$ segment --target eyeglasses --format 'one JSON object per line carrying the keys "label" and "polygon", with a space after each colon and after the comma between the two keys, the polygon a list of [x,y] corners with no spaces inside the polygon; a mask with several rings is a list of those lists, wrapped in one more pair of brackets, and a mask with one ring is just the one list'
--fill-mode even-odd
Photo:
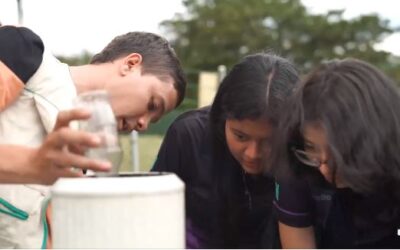
{"label": "eyeglasses", "polygon": [[308,166],[315,168],[319,168],[321,165],[326,163],[326,161],[322,161],[318,155],[319,154],[311,153],[307,152],[303,150],[297,149],[293,147],[291,149],[298,160],[302,163]]}

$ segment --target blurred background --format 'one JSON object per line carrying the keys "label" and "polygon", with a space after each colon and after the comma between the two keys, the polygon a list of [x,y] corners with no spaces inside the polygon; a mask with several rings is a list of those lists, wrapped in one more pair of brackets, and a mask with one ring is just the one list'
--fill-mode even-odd
{"label": "blurred background", "polygon": [[[122,171],[130,171],[134,166],[143,171],[150,169],[155,159],[164,134],[171,122],[182,112],[209,104],[220,79],[242,57],[251,53],[265,51],[272,51],[293,61],[303,73],[307,73],[312,67],[322,61],[335,58],[354,57],[368,61],[383,70],[399,84],[400,80],[400,16],[396,11],[396,0],[337,0],[333,1],[311,0],[125,0],[105,0],[101,1],[89,0],[0,0],[0,20],[2,24],[24,25],[32,29],[42,37],[47,47],[61,60],[71,65],[78,65],[87,63],[93,54],[99,51],[116,36],[131,31],[144,31],[156,33],[166,37],[172,44],[181,60],[189,81],[186,97],[182,105],[162,119],[159,123],[151,125],[148,131],[139,135],[137,143],[132,144],[132,136],[121,134],[121,140],[124,151]],[[133,161],[132,154],[136,149],[137,153]]]}

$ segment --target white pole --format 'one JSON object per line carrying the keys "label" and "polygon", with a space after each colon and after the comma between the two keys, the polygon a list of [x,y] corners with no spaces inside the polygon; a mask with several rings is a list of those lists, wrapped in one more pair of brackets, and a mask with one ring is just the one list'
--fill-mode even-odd
{"label": "white pole", "polygon": [[227,73],[227,69],[225,65],[219,65],[218,68],[218,79],[219,85],[223,79],[226,75]]}
{"label": "white pole", "polygon": [[136,131],[132,131],[131,134],[131,147],[132,165],[132,172],[140,172],[139,155],[139,145],[138,138],[139,140],[138,132]]}
{"label": "white pole", "polygon": [[22,4],[22,0],[17,0],[18,14],[18,21],[19,25],[23,25],[23,11]]}

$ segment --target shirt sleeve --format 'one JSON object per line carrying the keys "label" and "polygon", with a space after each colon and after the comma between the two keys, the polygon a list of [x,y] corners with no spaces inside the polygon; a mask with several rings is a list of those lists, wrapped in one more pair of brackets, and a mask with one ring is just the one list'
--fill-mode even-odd
{"label": "shirt sleeve", "polygon": [[274,209],[277,215],[279,222],[283,223],[289,226],[296,227],[307,227],[312,225],[312,208],[311,195],[308,184],[305,180],[286,180],[284,181],[277,181],[275,185]]}
{"label": "shirt sleeve", "polygon": [[0,111],[5,109],[9,105],[18,98],[26,83],[36,71],[42,62],[44,47],[42,40],[33,32],[27,28],[23,27],[7,26],[2,26],[0,29]]}

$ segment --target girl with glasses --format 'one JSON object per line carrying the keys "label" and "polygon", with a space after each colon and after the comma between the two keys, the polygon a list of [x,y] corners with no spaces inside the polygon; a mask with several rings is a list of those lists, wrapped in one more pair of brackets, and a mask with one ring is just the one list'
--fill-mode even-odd
{"label": "girl with glasses", "polygon": [[346,59],[339,61],[332,61],[323,64],[309,75],[289,99],[287,109],[275,134],[276,138],[269,163],[270,167],[277,176],[276,192],[274,206],[278,216],[282,248],[400,248],[400,242],[400,137],[400,96],[392,81],[376,68],[365,62],[353,59]]}
{"label": "girl with glasses", "polygon": [[276,225],[272,215],[272,202],[274,194],[274,180],[269,174],[263,175],[263,164],[270,152],[270,141],[280,114],[280,107],[298,81],[298,75],[294,66],[287,60],[271,54],[260,53],[248,56],[235,65],[221,83],[211,106],[187,112],[176,119],[168,130],[152,170],[174,172],[186,183],[186,248],[272,248],[278,239]]}

